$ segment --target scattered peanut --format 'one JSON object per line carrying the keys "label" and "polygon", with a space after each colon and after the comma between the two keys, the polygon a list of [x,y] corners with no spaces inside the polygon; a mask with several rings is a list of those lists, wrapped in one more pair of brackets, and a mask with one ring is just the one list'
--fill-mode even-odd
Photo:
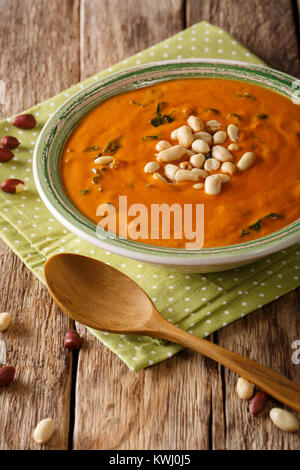
{"label": "scattered peanut", "polygon": [[237,169],[236,165],[234,163],[230,162],[224,162],[221,167],[221,171],[225,173],[233,174],[236,173]]}
{"label": "scattered peanut", "polygon": [[178,128],[174,130],[171,132],[171,138],[172,140],[176,140],[177,138],[177,136]]}
{"label": "scattered peanut", "polygon": [[53,434],[55,429],[55,424],[52,418],[46,418],[42,420],[41,420],[36,427],[33,434],[34,441],[39,444],[43,444],[49,440]]}
{"label": "scattered peanut", "polygon": [[239,138],[239,131],[238,127],[234,124],[229,124],[227,128],[227,132],[229,137],[232,142],[236,142]]}
{"label": "scattered peanut", "polygon": [[191,169],[193,170],[188,170],[180,169],[176,172],[175,177],[175,181],[199,181],[200,178],[206,178],[207,176],[207,172],[203,170],[195,168]]}
{"label": "scattered peanut", "polygon": [[250,399],[249,409],[250,413],[254,416],[255,416],[261,413],[265,408],[267,404],[268,400],[268,396],[266,393],[262,391],[258,391],[258,393],[257,391],[251,400]]}
{"label": "scattered peanut", "polygon": [[24,182],[18,179],[7,179],[1,184],[1,188],[4,192],[11,193],[19,193],[23,191],[24,187]]}
{"label": "scattered peanut", "polygon": [[33,115],[29,114],[25,114],[17,116],[13,119],[12,124],[17,127],[23,129],[31,129],[36,126],[36,121]]}
{"label": "scattered peanut", "polygon": [[216,145],[212,147],[212,156],[218,160],[222,162],[234,160],[232,155],[226,148],[220,145]]}
{"label": "scattered peanut", "polygon": [[205,126],[208,132],[215,132],[220,129],[221,125],[221,123],[219,121],[215,120],[210,120],[205,123]]}
{"label": "scattered peanut", "polygon": [[188,117],[187,122],[189,126],[193,131],[194,132],[198,132],[203,130],[204,128],[204,126],[203,121],[195,116],[189,116],[189,119]]}
{"label": "scattered peanut", "polygon": [[255,160],[255,154],[252,152],[246,152],[237,163],[237,166],[239,170],[243,171],[251,167]]}
{"label": "scattered peanut", "polygon": [[227,137],[227,135],[225,131],[217,131],[213,136],[213,140],[214,144],[222,144],[226,141]]}
{"label": "scattered peanut", "polygon": [[94,159],[94,163],[97,164],[108,165],[112,163],[114,159],[112,156],[101,156]]}
{"label": "scattered peanut", "polygon": [[193,188],[198,189],[203,189],[204,188],[204,184],[202,183],[197,183],[193,185]]}
{"label": "scattered peanut", "polygon": [[213,171],[217,170],[220,166],[220,161],[219,161],[214,158],[210,158],[206,160],[204,164],[204,169],[208,171]]}
{"label": "scattered peanut", "polygon": [[177,134],[178,143],[183,146],[187,148],[189,148],[192,143],[194,139],[192,131],[190,127],[186,126],[183,126],[178,129]]}
{"label": "scattered peanut", "polygon": [[218,194],[221,190],[222,184],[221,180],[219,177],[219,175],[209,175],[205,180],[205,191],[207,194],[214,195]]}
{"label": "scattered peanut", "polygon": [[2,312],[4,313],[0,313],[0,331],[4,331],[8,328],[11,323],[12,318],[10,313],[6,312]]}
{"label": "scattered peanut", "polygon": [[229,175],[225,174],[218,174],[218,176],[220,179],[222,183],[226,183],[230,181],[230,179]]}
{"label": "scattered peanut", "polygon": [[238,151],[239,149],[240,148],[238,144],[234,143],[233,143],[229,145],[228,145],[227,149],[230,151]]}
{"label": "scattered peanut", "polygon": [[15,368],[12,366],[5,366],[0,368],[0,386],[7,385],[13,381],[15,373]]}
{"label": "scattered peanut", "polygon": [[208,144],[210,144],[212,141],[212,135],[207,132],[203,131],[204,132],[198,132],[194,134],[194,140],[198,139],[203,140]]}
{"label": "scattered peanut", "polygon": [[175,175],[179,169],[179,167],[173,164],[168,164],[164,167],[164,171],[167,178],[173,181],[175,180]]}
{"label": "scattered peanut", "polygon": [[156,147],[155,147],[158,152],[159,150],[159,152],[168,148],[172,146],[171,145],[168,141],[164,140],[159,141],[156,145]]}
{"label": "scattered peanut", "polygon": [[209,152],[210,150],[210,148],[208,144],[204,140],[198,139],[192,143],[192,148],[196,153],[200,153],[204,154]]}
{"label": "scattered peanut", "polygon": [[156,162],[149,162],[145,165],[144,170],[144,172],[147,173],[151,173],[151,174],[156,172],[160,167],[160,165]]}
{"label": "scattered peanut", "polygon": [[195,155],[196,155],[196,153],[189,149],[186,149],[186,155],[190,157],[190,156]]}
{"label": "scattered peanut", "polygon": [[205,161],[205,157],[203,154],[199,153],[200,154],[195,154],[191,156],[189,162],[190,160],[191,165],[196,168],[202,168]]}
{"label": "scattered peanut", "polygon": [[160,173],[156,172],[153,174],[153,178],[157,180],[160,180],[164,182],[168,183],[168,180],[161,175]]}
{"label": "scattered peanut", "polygon": [[290,432],[294,432],[298,431],[300,426],[299,422],[295,416],[289,412],[283,409],[278,408],[274,408],[270,410],[270,417],[272,421],[277,427],[283,431]]}
{"label": "scattered peanut", "polygon": [[254,390],[254,385],[246,380],[246,379],[240,377],[237,382],[236,391],[239,397],[244,400],[248,400],[253,396]]}
{"label": "scattered peanut", "polygon": [[15,137],[9,136],[6,136],[2,137],[0,142],[3,148],[6,149],[10,149],[8,150],[14,149],[19,146],[20,142]]}
{"label": "scattered peanut", "polygon": [[182,161],[179,165],[180,168],[185,169],[191,170],[193,168],[191,164],[189,162],[185,161],[183,163]]}
{"label": "scattered peanut", "polygon": [[64,347],[71,351],[80,349],[82,345],[82,341],[78,333],[74,330],[70,330],[65,334],[64,341]]}
{"label": "scattered peanut", "polygon": [[169,162],[179,160],[186,152],[186,148],[181,145],[176,145],[162,151],[157,154],[157,159],[162,162]]}
{"label": "scattered peanut", "polygon": [[9,150],[5,148],[0,148],[0,162],[7,162],[11,160],[14,156],[14,154]]}

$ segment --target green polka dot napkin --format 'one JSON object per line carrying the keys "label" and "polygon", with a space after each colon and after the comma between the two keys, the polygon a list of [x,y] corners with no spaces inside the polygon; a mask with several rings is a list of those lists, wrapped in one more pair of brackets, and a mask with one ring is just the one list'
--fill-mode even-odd
{"label": "green polka dot napkin", "polygon": [[[10,124],[11,119],[0,122],[0,136],[13,135],[21,141],[21,145],[14,151],[15,157],[12,161],[0,164],[1,181],[7,178],[18,178],[25,181],[26,191],[13,195],[1,192],[0,197],[0,233],[2,238],[35,274],[43,281],[43,266],[47,257],[59,252],[71,252],[84,254],[108,263],[123,271],[137,282],[149,294],[159,311],[172,323],[200,337],[204,337],[299,286],[300,270],[300,246],[294,246],[248,266],[221,273],[187,275],[148,265],[114,255],[97,248],[75,236],[58,223],[48,211],[40,199],[34,184],[32,172],[32,154],[40,131],[49,117],[63,101],[83,87],[113,72],[139,64],[166,59],[198,57],[231,59],[258,63],[262,63],[226,32],[205,22],[201,22],[169,39],[138,54],[92,77],[47,101],[27,110],[36,117],[37,125],[33,130],[19,130]],[[96,337],[119,356],[132,370],[136,371],[170,357],[183,348],[179,346],[159,339],[110,334],[92,330]]]}

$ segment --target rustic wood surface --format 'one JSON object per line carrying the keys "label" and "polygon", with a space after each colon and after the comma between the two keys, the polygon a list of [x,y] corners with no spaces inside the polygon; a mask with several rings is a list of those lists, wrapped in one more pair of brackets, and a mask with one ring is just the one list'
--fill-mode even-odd
{"label": "rustic wood surface", "polygon": [[[77,326],[84,339],[84,348],[74,358],[62,348],[63,333],[71,324],[54,305],[45,289],[5,245],[0,243],[0,264],[1,282],[0,311],[10,310],[14,316],[14,324],[7,332],[0,334],[0,359],[16,365],[16,382],[0,391],[1,426],[0,449],[38,449],[32,439],[32,430],[39,419],[47,415],[55,419],[58,429],[44,449],[300,449],[300,436],[281,433],[264,417],[252,419],[247,411],[247,405],[236,398],[235,391],[236,375],[195,353],[184,351],[166,362],[136,374],[131,373],[123,363],[82,327]],[[204,19],[225,28],[250,49],[272,66],[299,76],[299,0],[142,0],[0,0],[0,78],[8,83],[7,104],[0,107],[1,116],[7,116],[45,99],[96,72],[170,36],[187,26]],[[299,316],[300,298],[298,289],[213,335],[212,339],[227,348],[257,360],[300,383],[300,366],[293,365],[291,343],[300,336]]]}

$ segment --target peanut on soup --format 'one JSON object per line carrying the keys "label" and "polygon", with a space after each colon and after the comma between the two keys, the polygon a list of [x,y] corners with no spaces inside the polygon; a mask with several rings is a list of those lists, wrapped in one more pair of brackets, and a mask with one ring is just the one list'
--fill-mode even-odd
{"label": "peanut on soup", "polygon": [[[137,203],[144,204],[150,212],[150,204],[204,204],[204,247],[213,247],[230,245],[262,237],[291,223],[300,216],[300,159],[297,154],[300,143],[300,108],[285,97],[259,86],[242,82],[211,78],[168,81],[115,96],[102,103],[87,115],[69,137],[62,154],[62,176],[67,194],[79,210],[97,224],[102,217],[96,215],[97,206],[104,203],[114,204],[118,215],[118,196],[127,196],[128,206]],[[172,233],[170,239],[152,239],[149,226],[148,237],[141,242],[179,248],[185,247],[186,238],[175,239]]]}

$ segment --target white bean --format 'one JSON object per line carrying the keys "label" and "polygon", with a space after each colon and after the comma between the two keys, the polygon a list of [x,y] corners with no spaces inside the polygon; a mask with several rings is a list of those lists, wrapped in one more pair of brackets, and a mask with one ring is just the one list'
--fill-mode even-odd
{"label": "white bean", "polygon": [[246,152],[237,163],[237,166],[239,170],[243,171],[251,167],[255,160],[255,154],[252,152]]}
{"label": "white bean", "polygon": [[179,169],[179,167],[175,165],[171,164],[167,164],[166,166],[165,164],[164,170],[166,177],[171,180],[175,180],[175,175]]}
{"label": "white bean", "polygon": [[183,126],[179,128],[177,132],[177,137],[179,144],[187,148],[189,148],[191,145],[194,139],[192,131],[190,127],[186,126]]}
{"label": "white bean", "polygon": [[192,166],[196,168],[202,168],[205,161],[205,157],[203,154],[199,153],[200,154],[195,154],[191,156],[189,160]]}
{"label": "white bean", "polygon": [[299,427],[299,422],[295,416],[289,412],[285,410],[278,408],[274,408],[270,410],[270,417],[273,423],[280,429],[287,432],[294,432],[298,431]]}
{"label": "white bean", "polygon": [[204,169],[207,171],[213,171],[217,170],[220,166],[221,165],[220,163],[217,159],[213,158],[210,158],[206,160],[204,164]]}
{"label": "white bean", "polygon": [[187,120],[187,122],[189,126],[194,132],[198,132],[204,129],[204,125],[202,120],[195,116],[191,115]]}
{"label": "white bean", "polygon": [[113,162],[114,158],[110,156],[101,156],[94,159],[94,163],[97,164],[107,165]]}
{"label": "white bean", "polygon": [[229,151],[238,151],[240,147],[239,146],[238,144],[234,143],[231,144],[227,146],[229,147],[227,147]]}
{"label": "white bean", "polygon": [[221,167],[221,171],[225,173],[233,174],[236,173],[237,169],[236,165],[234,163],[230,162],[224,162]]}
{"label": "white bean", "polygon": [[164,182],[168,183],[167,179],[163,177],[160,173],[157,172],[153,174],[153,178],[157,180],[160,180]]}
{"label": "white bean", "polygon": [[209,144],[212,142],[212,135],[207,132],[203,131],[204,132],[198,132],[194,134],[194,140],[200,139],[205,141],[208,145]]}
{"label": "white bean", "polygon": [[149,162],[145,165],[144,170],[144,172],[147,173],[151,173],[151,174],[156,172],[160,167],[160,165],[156,162]]}
{"label": "white bean", "polygon": [[222,162],[229,161],[233,160],[233,157],[231,153],[224,147],[220,145],[217,145],[212,147],[212,156],[218,160]]}
{"label": "white bean", "polygon": [[204,154],[209,152],[210,148],[208,144],[204,140],[198,139],[192,143],[192,149],[197,153],[204,153]]}
{"label": "white bean", "polygon": [[244,400],[249,400],[252,396],[254,392],[254,385],[245,379],[241,377],[240,377],[237,382],[236,391],[239,397]]}
{"label": "white bean", "polygon": [[51,437],[53,433],[55,428],[55,424],[53,420],[50,418],[46,418],[42,420],[41,420],[36,427],[33,434],[34,441],[39,444],[42,444],[48,441]]}
{"label": "white bean", "polygon": [[217,131],[213,136],[213,140],[214,144],[222,144],[226,141],[227,137],[227,135],[225,131]]}
{"label": "white bean", "polygon": [[210,132],[215,132],[220,129],[221,125],[221,123],[219,121],[215,120],[210,120],[205,123],[205,126],[209,133]]}
{"label": "white bean", "polygon": [[206,178],[207,174],[204,170],[193,168],[194,169],[190,170],[179,169],[175,175],[175,180],[178,181],[199,181],[200,178]]}
{"label": "white bean", "polygon": [[172,146],[171,145],[168,141],[164,140],[160,140],[162,141],[157,142],[156,147],[155,147],[158,152],[159,150],[159,152],[168,148]]}
{"label": "white bean", "polygon": [[204,184],[202,183],[197,183],[193,185],[193,188],[198,189],[203,189],[204,188]]}
{"label": "white bean", "polygon": [[207,194],[214,195],[220,193],[222,187],[222,183],[220,177],[219,179],[219,175],[209,175],[205,180],[205,191]]}
{"label": "white bean", "polygon": [[181,145],[174,145],[176,146],[171,146],[171,147],[158,153],[156,158],[160,161],[165,162],[169,162],[179,160],[186,152],[186,148]]}
{"label": "white bean", "polygon": [[232,142],[236,142],[239,138],[239,128],[234,124],[229,124],[227,128],[227,132],[229,137]]}
{"label": "white bean", "polygon": [[0,331],[5,331],[9,326],[12,320],[11,314],[7,312],[2,312],[4,313],[0,313]]}

